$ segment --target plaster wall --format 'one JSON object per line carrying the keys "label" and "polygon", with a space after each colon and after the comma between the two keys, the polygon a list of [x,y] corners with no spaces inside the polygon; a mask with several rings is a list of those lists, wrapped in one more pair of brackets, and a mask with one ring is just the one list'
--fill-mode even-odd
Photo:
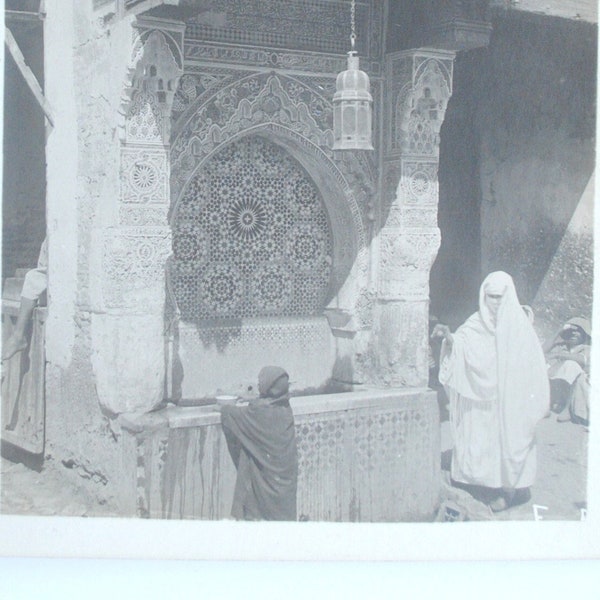
{"label": "plaster wall", "polygon": [[101,272],[98,258],[97,231],[113,222],[118,196],[119,174],[119,149],[118,126],[120,98],[126,73],[131,30],[127,21],[108,27],[110,23],[96,18],[88,3],[51,0],[46,3],[47,17],[45,23],[47,78],[46,95],[54,110],[55,126],[47,141],[48,181],[47,195],[49,248],[49,308],[46,332],[46,455],[80,470],[81,474],[101,484],[98,492],[110,497],[109,473],[119,470],[115,456],[116,436],[111,433],[111,421],[102,411],[97,390],[97,378],[93,368],[92,324],[105,312],[94,291]]}
{"label": "plaster wall", "polygon": [[[536,312],[543,320],[560,318],[551,298],[559,296],[563,304],[586,310],[591,308],[591,233],[583,235],[567,229],[594,170],[596,80],[596,26],[583,23],[520,15],[499,19],[496,23],[477,92],[480,99],[477,118],[481,139],[480,177],[481,189],[482,276],[493,270],[501,269],[513,274],[521,302],[535,305]],[[544,279],[554,290],[537,296]]]}

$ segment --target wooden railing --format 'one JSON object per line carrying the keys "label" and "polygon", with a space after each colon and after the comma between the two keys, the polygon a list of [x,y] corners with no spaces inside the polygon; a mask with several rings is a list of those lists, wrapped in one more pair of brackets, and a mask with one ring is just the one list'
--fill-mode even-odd
{"label": "wooden railing", "polygon": [[[44,339],[47,308],[35,308],[27,334],[29,342],[28,347],[2,363],[1,402],[1,440],[33,454],[40,454],[44,452],[45,432],[45,393],[44,389],[45,369],[45,360]],[[11,300],[2,300],[2,337],[4,345],[12,333],[19,309],[19,303]]]}

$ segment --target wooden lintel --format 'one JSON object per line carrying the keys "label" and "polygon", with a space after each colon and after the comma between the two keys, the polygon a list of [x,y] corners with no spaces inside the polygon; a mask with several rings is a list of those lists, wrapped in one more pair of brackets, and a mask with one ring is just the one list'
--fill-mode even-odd
{"label": "wooden lintel", "polygon": [[38,12],[21,11],[6,9],[5,12],[5,21],[8,22],[21,21],[32,22],[41,24],[45,17],[44,13]]}
{"label": "wooden lintel", "polygon": [[51,126],[54,126],[54,119],[50,105],[44,95],[41,87],[34,74],[26,63],[23,55],[16,41],[9,28],[5,26],[5,43],[22,75],[24,79],[40,106]]}

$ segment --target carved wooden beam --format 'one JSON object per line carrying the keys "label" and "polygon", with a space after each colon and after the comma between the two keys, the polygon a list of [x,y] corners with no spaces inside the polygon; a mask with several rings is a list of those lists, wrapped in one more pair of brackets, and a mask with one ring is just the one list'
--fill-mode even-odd
{"label": "carved wooden beam", "polygon": [[16,41],[9,28],[5,27],[5,43],[18,68],[27,84],[41,108],[48,121],[53,128],[54,122],[53,112],[49,103],[44,95],[41,87],[34,74],[26,63],[23,55]]}

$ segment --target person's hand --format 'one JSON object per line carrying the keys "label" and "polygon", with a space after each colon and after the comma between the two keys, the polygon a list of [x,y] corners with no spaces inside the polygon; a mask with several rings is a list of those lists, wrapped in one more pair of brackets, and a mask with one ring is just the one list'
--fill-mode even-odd
{"label": "person's hand", "polygon": [[435,326],[431,334],[430,338],[444,338],[450,341],[452,340],[452,336],[450,330],[450,328],[446,325],[438,323]]}

